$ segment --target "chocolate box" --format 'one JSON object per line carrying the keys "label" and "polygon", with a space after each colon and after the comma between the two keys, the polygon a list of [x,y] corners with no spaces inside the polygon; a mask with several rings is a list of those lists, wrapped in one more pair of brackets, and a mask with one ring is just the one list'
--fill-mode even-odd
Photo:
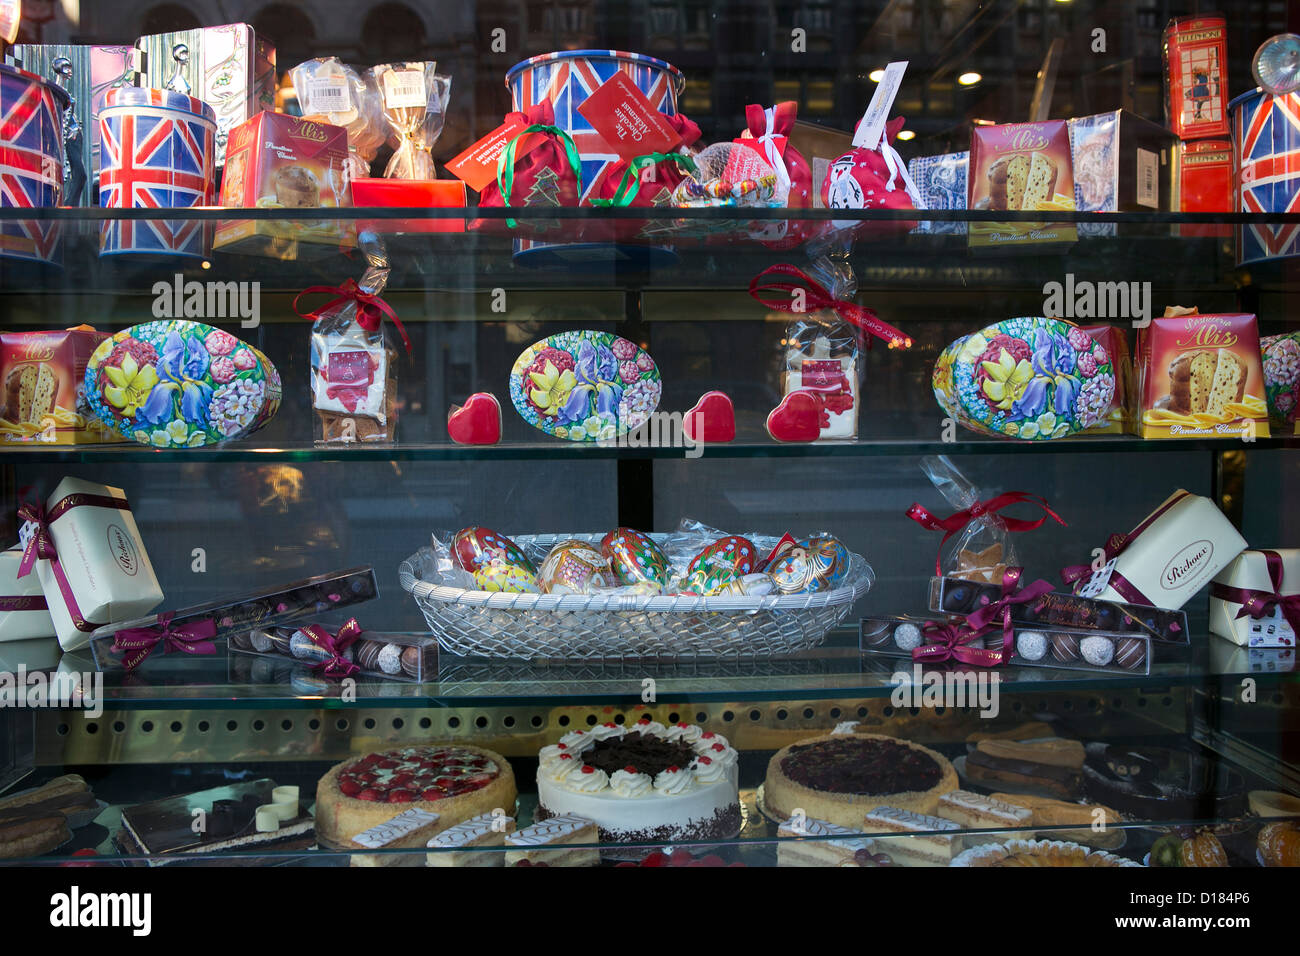
{"label": "chocolate box", "polygon": [[[1013,622],[1025,625],[1039,624],[1082,629],[1147,634],[1155,641],[1168,644],[1189,644],[1188,624],[1185,612],[1090,598],[1062,592],[1049,592],[1030,602],[1009,605]],[[958,615],[969,614],[1002,596],[1002,586],[952,576],[930,578],[928,607],[930,611]]]}
{"label": "chocolate box", "polygon": [[1300,434],[1300,417],[1297,413],[1297,407],[1300,403],[1300,330],[1262,338],[1260,342],[1267,402],[1271,428],[1280,435]]}
{"label": "chocolate box", "polygon": [[[1086,212],[1118,212],[1169,211],[1175,208],[1174,166],[1178,140],[1166,129],[1124,109],[1070,120],[1069,125],[1076,209]],[[1117,223],[1080,223],[1079,234],[1087,236],[1116,235]]]}
{"label": "chocolate box", "polygon": [[[206,619],[214,620],[215,630],[211,640],[218,641],[256,628],[287,624],[356,605],[377,597],[379,592],[373,569],[368,565],[330,572],[284,584],[279,584],[251,593],[231,596],[171,612],[170,623],[173,629]],[[159,627],[159,614],[102,626],[91,635],[91,645],[97,666],[102,670],[122,667],[123,654],[113,647],[117,633],[122,630]],[[164,655],[152,653],[146,663],[156,663],[153,659]]]}
{"label": "chocolate box", "polygon": [[0,419],[0,442],[65,445],[124,441],[97,418],[85,398],[83,379],[87,363],[95,348],[109,336],[85,326],[67,330],[0,333]]}
{"label": "chocolate box", "polygon": [[1185,17],[1172,20],[1165,29],[1163,47],[1166,99],[1166,123],[1176,136],[1184,140],[1227,137],[1229,131],[1226,23],[1222,17]]}
{"label": "chocolate box", "polygon": [[[183,92],[205,101],[215,110],[217,123],[216,162],[219,168],[224,164],[228,150],[228,137],[236,127],[261,112],[273,110],[277,82],[275,48],[244,22],[197,29],[145,36],[136,40],[136,46],[145,52],[143,86]],[[188,51],[188,57],[183,63],[174,58],[176,44],[184,44]]]}
{"label": "chocolate box", "polygon": [[[344,656],[359,667],[358,675],[399,681],[426,682],[434,679],[437,673],[438,643],[433,637],[421,634],[362,631],[356,641],[344,651]],[[329,658],[328,652],[322,653],[313,644],[306,632],[290,627],[272,627],[255,629],[230,635],[229,646],[232,653],[281,661],[290,661],[306,667]],[[339,630],[332,624],[323,628],[331,637]],[[232,669],[242,673],[232,659]]]}
{"label": "chocolate box", "polygon": [[1107,564],[1076,584],[1073,591],[1081,596],[1179,610],[1247,546],[1245,540],[1211,500],[1179,489],[1126,536],[1115,536],[1106,543]]}
{"label": "chocolate box", "polygon": [[55,637],[56,632],[38,576],[32,572],[22,579],[17,577],[23,549],[15,546],[0,553],[0,642],[20,641],[35,638]]}
{"label": "chocolate box", "polygon": [[[1292,624],[1276,605],[1266,614],[1258,618],[1251,615],[1237,617],[1243,606],[1220,589],[1238,589],[1261,592],[1266,595],[1277,593],[1284,597],[1300,595],[1300,549],[1277,549],[1270,552],[1259,550],[1244,550],[1214,578],[1211,590],[1209,628],[1212,633],[1225,637],[1239,645],[1250,647],[1283,647],[1296,649],[1298,636]],[[1280,586],[1275,591],[1268,563],[1271,556],[1281,570]]]}
{"label": "chocolate box", "polygon": [[[962,152],[914,158],[908,162],[908,171],[923,202],[922,208],[929,210],[966,210],[970,151]],[[966,234],[968,224],[964,222],[934,221],[927,220],[919,223],[912,232],[938,234]]]}
{"label": "chocolate box", "polygon": [[[45,515],[56,554],[53,558],[36,560],[33,573],[39,577],[61,645],[66,652],[85,646],[98,626],[144,614],[162,602],[163,595],[123,490],[68,476],[62,480],[46,501]],[[19,529],[24,545],[35,530],[31,521]]]}
{"label": "chocolate box", "polygon": [[[1037,624],[1014,627],[1015,653],[1006,663],[1013,666],[1044,667],[1129,674],[1149,674],[1152,654],[1149,635],[1141,633],[1076,629]],[[912,649],[932,644],[924,630],[926,624],[942,624],[944,621],[913,617],[866,617],[859,622],[859,648],[862,653],[913,660]],[[973,642],[970,646],[991,649],[1001,649],[1005,637],[999,626]],[[977,665],[957,663],[958,668]]]}
{"label": "chocolate box", "polygon": [[[1075,193],[1068,124],[1063,119],[1043,122],[973,128],[969,164],[967,209],[978,210],[1073,212],[1075,208]],[[999,247],[1033,243],[1074,241],[1078,236],[1074,223],[1008,222],[979,222],[970,224],[970,247]]]}
{"label": "chocolate box", "polygon": [[[352,207],[352,194],[346,175],[347,139],[344,128],[264,111],[231,131],[219,203],[228,208],[284,209],[291,217],[296,210]],[[328,255],[356,244],[355,224],[349,221],[320,219],[251,220],[219,220],[212,248],[289,259]]]}
{"label": "chocolate box", "polygon": [[1255,316],[1246,314],[1191,314],[1153,318],[1148,326],[1137,330],[1136,367],[1138,398],[1134,430],[1142,438],[1170,438],[1220,436],[1247,436],[1266,437],[1270,434],[1264,375],[1260,355],[1260,345]]}

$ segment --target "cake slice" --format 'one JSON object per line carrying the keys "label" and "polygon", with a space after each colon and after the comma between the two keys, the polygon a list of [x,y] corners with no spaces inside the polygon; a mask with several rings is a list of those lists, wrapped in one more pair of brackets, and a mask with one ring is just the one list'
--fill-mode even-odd
{"label": "cake slice", "polygon": [[[1032,825],[1041,829],[1052,828],[1051,837],[1063,837],[1096,847],[1112,849],[1124,843],[1125,835],[1122,829],[1109,827],[1122,821],[1117,812],[1100,804],[1081,804],[1039,796],[1004,793],[992,793],[991,798],[1031,811]],[[1092,830],[1092,824],[1097,818],[1096,810],[1101,810],[1106,829]],[[1078,827],[1078,829],[1057,829],[1062,827]]]}
{"label": "cake slice", "polygon": [[1222,416],[1226,415],[1226,407],[1229,403],[1238,402],[1243,398],[1247,376],[1247,368],[1240,358],[1227,349],[1217,349],[1213,354],[1217,357],[1211,385],[1208,390],[1205,410],[1209,415]]}
{"label": "cake slice", "polygon": [[[425,845],[436,830],[439,818],[439,814],[419,809],[412,808],[351,837],[349,843],[369,849],[382,850],[408,849]],[[349,865],[358,867],[411,866],[423,865],[423,861],[418,854],[398,854],[394,853],[376,854],[352,853]]]}
{"label": "cake slice", "polygon": [[1020,741],[989,739],[977,741],[976,750],[992,757],[1009,760],[1023,761],[1078,770],[1082,767],[1086,756],[1084,747],[1079,741],[1060,738],[1049,738],[1037,740]]}
{"label": "cake slice", "polygon": [[502,867],[504,863],[504,854],[500,852],[480,852],[481,848],[504,846],[506,835],[515,831],[514,818],[504,817],[505,827],[500,829],[493,827],[497,817],[489,812],[466,820],[435,835],[427,844],[428,848],[438,852],[428,852],[426,860],[427,865],[437,867]]}
{"label": "cake slice", "polygon": [[[801,818],[788,820],[778,828],[777,866],[782,867],[820,867],[861,866],[857,855],[861,850],[872,856],[877,852],[872,842],[860,831],[822,820]],[[846,839],[816,839],[824,837],[846,837]]]}
{"label": "cake slice", "polygon": [[966,756],[966,775],[968,780],[995,789],[1000,789],[1008,785],[1015,789],[1023,788],[1036,793],[1059,798],[1070,798],[1080,791],[1082,784],[1082,774],[1079,769],[1040,763],[1036,761],[1017,760],[995,757],[977,749]]}
{"label": "cake slice", "polygon": [[918,836],[896,837],[879,841],[876,845],[891,857],[897,864],[905,866],[947,866],[955,855],[961,852],[963,845],[960,833],[960,825],[950,820],[891,807],[877,807],[864,815],[863,830],[867,833],[926,833]]}
{"label": "cake slice", "polygon": [[944,795],[940,798],[937,815],[966,827],[980,829],[1025,827],[1032,825],[1033,815],[1031,810],[991,797],[963,790],[957,790]]}
{"label": "cake slice", "polygon": [[592,820],[575,815],[561,815],[548,818],[516,832],[507,834],[504,841],[507,848],[504,862],[506,866],[529,866],[574,867],[599,865],[599,849],[595,846],[599,841],[597,826]]}
{"label": "cake slice", "polygon": [[1058,170],[1056,162],[1043,153],[1036,151],[1031,154],[1023,191],[1022,203],[1014,208],[1025,210],[1039,210],[1040,205],[1053,199]]}

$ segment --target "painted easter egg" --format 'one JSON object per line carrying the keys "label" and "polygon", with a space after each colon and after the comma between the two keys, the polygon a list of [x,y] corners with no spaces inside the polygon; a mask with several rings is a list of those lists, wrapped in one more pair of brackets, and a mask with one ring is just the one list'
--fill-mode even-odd
{"label": "painted easter egg", "polygon": [[758,558],[756,546],[749,540],[741,536],[729,535],[718,539],[700,551],[692,560],[687,569],[688,578],[695,571],[725,568],[733,572],[737,577],[754,572]]}
{"label": "painted easter egg", "polygon": [[658,405],[663,387],[659,369],[648,353],[630,340],[605,332],[583,330],[558,333],[531,345],[516,359],[509,380],[510,397],[519,414],[531,425],[551,435],[573,441],[600,441],[613,439],[645,424]]}
{"label": "painted easter egg", "polygon": [[603,555],[588,543],[576,540],[568,540],[555,544],[539,568],[538,585],[543,593],[558,594],[587,594],[598,588],[608,588],[614,584],[614,578]]}
{"label": "painted easter egg", "polygon": [[820,533],[799,541],[798,546],[804,549],[818,576],[824,578],[830,588],[838,587],[847,576],[851,562],[851,555],[847,548],[836,538],[828,534]]}
{"label": "painted easter egg", "polygon": [[818,564],[805,548],[797,546],[786,550],[769,565],[766,573],[771,579],[776,592],[785,595],[814,593],[829,590],[831,586],[819,568]]}
{"label": "painted easter egg", "polygon": [[280,375],[262,352],[224,331],[202,323],[184,320],[159,320],[139,324],[109,337],[89,356],[84,379],[84,393],[89,407],[101,421],[126,437],[159,448],[198,447],[247,436],[273,416],[281,401]]}
{"label": "painted easter egg", "polygon": [[532,593],[537,591],[537,570],[527,556],[511,539],[488,528],[474,526],[458,531],[451,541],[451,553],[456,564],[472,576],[480,590]]}
{"label": "painted easter egg", "polygon": [[648,535],[631,528],[619,527],[605,535],[600,544],[601,553],[606,558],[613,573],[620,584],[631,585],[648,582],[664,587],[668,583],[669,563],[667,557],[660,548]]}
{"label": "painted easter egg", "polygon": [[743,593],[741,586],[742,577],[733,568],[723,564],[715,564],[710,566],[698,567],[689,571],[680,586],[682,592],[708,596]]}

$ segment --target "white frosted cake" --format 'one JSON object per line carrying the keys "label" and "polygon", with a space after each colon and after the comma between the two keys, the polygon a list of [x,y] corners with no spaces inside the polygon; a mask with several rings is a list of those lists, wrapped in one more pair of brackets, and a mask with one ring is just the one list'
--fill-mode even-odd
{"label": "white frosted cake", "polygon": [[721,735],[704,731],[699,726],[682,723],[668,727],[646,719],[628,727],[608,722],[586,731],[574,731],[539,753],[538,786],[539,799],[538,818],[575,814],[597,822],[602,843],[730,839],[740,831],[741,819],[738,792],[738,754]]}

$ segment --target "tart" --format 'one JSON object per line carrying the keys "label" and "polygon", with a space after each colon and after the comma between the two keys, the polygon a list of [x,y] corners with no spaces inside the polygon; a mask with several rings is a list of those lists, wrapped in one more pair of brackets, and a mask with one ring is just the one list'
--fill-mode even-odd
{"label": "tart", "polygon": [[1136,867],[1140,864],[1105,851],[1090,849],[1079,844],[1057,841],[1034,841],[1014,840],[1001,844],[985,844],[966,850],[953,859],[950,865],[956,867]]}
{"label": "tart", "polygon": [[958,789],[958,777],[951,763],[938,752],[911,742],[882,735],[856,733],[826,735],[801,741],[783,748],[770,760],[763,793],[768,813],[786,819],[799,809],[807,816],[860,830],[866,813],[881,805],[934,816],[941,795]]}
{"label": "tart", "polygon": [[316,828],[318,840],[324,846],[348,849],[363,848],[352,838],[413,808],[438,815],[435,833],[478,815],[500,809],[508,815],[512,814],[517,796],[513,773],[507,760],[490,750],[464,745],[410,747],[369,754],[337,764],[318,782],[316,802]]}
{"label": "tart", "polygon": [[602,843],[641,843],[687,840],[720,840],[733,838],[742,827],[738,788],[738,755],[723,736],[683,722],[670,727],[645,719],[628,727],[608,722],[586,731],[575,731],[539,752],[537,819],[573,814],[596,822]]}
{"label": "tart", "polygon": [[1193,751],[1142,745],[1117,748],[1100,742],[1086,745],[1087,757],[1082,769],[1087,796],[1135,818],[1156,821],[1174,819],[1228,819],[1243,815],[1247,806],[1246,784],[1242,773]]}

